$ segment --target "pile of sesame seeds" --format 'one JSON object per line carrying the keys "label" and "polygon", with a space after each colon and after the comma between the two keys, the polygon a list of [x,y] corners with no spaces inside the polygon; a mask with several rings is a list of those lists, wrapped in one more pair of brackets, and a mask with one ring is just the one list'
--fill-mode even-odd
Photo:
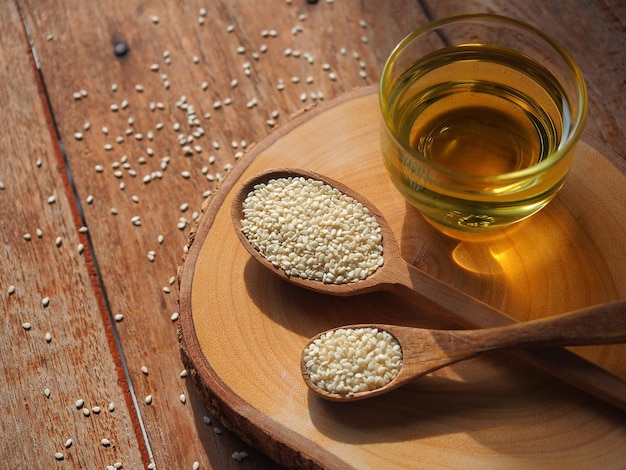
{"label": "pile of sesame seeds", "polygon": [[256,250],[276,267],[281,269],[289,276],[335,284],[355,282],[367,278],[383,264],[383,250],[381,229],[376,219],[362,204],[333,187],[319,180],[297,176],[273,179],[255,186],[243,203],[242,231]]}
{"label": "pile of sesame seeds", "polygon": [[378,328],[339,328],[325,333],[307,345],[304,351],[303,358],[307,373],[311,381],[319,388],[332,394],[349,395],[359,392],[370,391],[383,387],[396,377],[402,366],[402,352],[399,343],[389,332],[377,329]]}

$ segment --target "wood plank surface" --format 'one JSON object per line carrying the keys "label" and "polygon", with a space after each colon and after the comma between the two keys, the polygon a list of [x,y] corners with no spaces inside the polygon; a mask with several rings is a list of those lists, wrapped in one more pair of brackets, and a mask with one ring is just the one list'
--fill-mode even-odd
{"label": "wood plank surface", "polygon": [[[206,425],[206,412],[191,384],[183,377],[178,348],[176,274],[192,227],[204,199],[212,194],[244,151],[301,109],[359,86],[376,83],[386,56],[402,37],[431,18],[473,10],[507,14],[536,24],[565,45],[580,63],[590,89],[589,133],[614,151],[613,163],[626,170],[625,97],[626,52],[624,26],[626,6],[618,0],[570,1],[565,9],[561,1],[374,1],[190,1],[144,0],[61,1],[15,0],[0,5],[0,93],[5,131],[0,137],[1,225],[3,241],[0,263],[0,299],[6,326],[2,332],[2,398],[10,419],[2,423],[2,434],[13,437],[0,453],[9,467],[36,466],[53,459],[66,426],[89,445],[65,449],[67,467],[103,467],[119,460],[127,469],[154,463],[157,468],[215,468],[273,468],[275,464],[226,431],[216,419]],[[74,402],[81,396],[89,406],[110,400],[117,404],[115,413],[88,420],[75,416]],[[115,432],[111,447],[97,446],[103,430]],[[51,330],[53,341],[34,343],[32,338]],[[31,400],[43,387],[51,390],[51,399]],[[30,32],[35,53],[32,63],[24,27]],[[240,463],[231,457],[238,450],[250,454]],[[47,310],[40,306],[44,295],[52,300]],[[472,278],[469,288],[481,290],[480,281]],[[424,267],[441,274],[425,256]],[[29,332],[20,325],[27,320],[33,324]],[[63,401],[54,406],[55,389]],[[63,237],[60,249],[54,243],[57,236]],[[77,247],[80,242],[86,249],[80,256]],[[33,66],[39,64],[42,83]],[[62,159],[56,139],[68,159]],[[84,223],[89,233],[77,232]]]}
{"label": "wood plank surface", "polygon": [[[141,435],[137,435],[136,419],[114,339],[111,322],[98,286],[93,282],[94,272],[88,234],[83,233],[80,215],[76,212],[60,152],[51,132],[51,124],[36,77],[33,61],[18,10],[11,3],[1,2],[0,10],[0,68],[3,79],[0,88],[0,123],[5,137],[0,139],[0,307],[3,313],[0,335],[0,354],[3,372],[0,376],[0,392],[3,414],[0,426],[3,444],[0,450],[0,468],[54,468],[56,464],[78,468],[90,468],[95,461],[102,467],[122,461],[127,469],[147,465],[147,451]],[[109,439],[110,445],[102,445],[102,439]]]}

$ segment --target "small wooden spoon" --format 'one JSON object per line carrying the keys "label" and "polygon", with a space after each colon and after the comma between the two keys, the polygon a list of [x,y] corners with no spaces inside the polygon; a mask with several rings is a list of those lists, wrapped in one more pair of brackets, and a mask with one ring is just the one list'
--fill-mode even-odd
{"label": "small wooden spoon", "polygon": [[[304,351],[301,363],[301,369],[304,380],[311,390],[325,399],[344,402],[353,401],[372,397],[389,392],[417,378],[449,365],[492,351],[508,348],[531,348],[609,344],[626,342],[626,301],[622,300],[552,317],[500,327],[471,330],[433,330],[391,325],[366,324],[345,326],[340,328],[375,328],[389,332],[399,342],[402,352],[402,366],[397,376],[385,385],[376,389],[348,394],[331,393],[315,385],[311,380],[304,361]],[[310,339],[308,345],[327,332],[323,332]]]}

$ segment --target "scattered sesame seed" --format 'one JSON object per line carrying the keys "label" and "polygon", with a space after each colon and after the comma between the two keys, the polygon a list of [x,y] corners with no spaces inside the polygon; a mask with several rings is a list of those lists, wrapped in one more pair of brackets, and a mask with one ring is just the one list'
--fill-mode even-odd
{"label": "scattered sesame seed", "polygon": [[159,22],[159,17],[155,15],[151,17],[151,20],[153,24],[158,24]]}
{"label": "scattered sesame seed", "polygon": [[83,415],[86,417],[89,417],[90,415],[90,410],[87,408],[82,408]]}
{"label": "scattered sesame seed", "polygon": [[181,403],[185,404],[186,402],[186,398],[185,394],[181,394],[179,397],[179,398],[181,402]]}
{"label": "scattered sesame seed", "polygon": [[147,405],[151,405],[153,399],[152,395],[147,395],[144,400],[145,404]]}
{"label": "scattered sesame seed", "polygon": [[66,440],[65,445],[64,443],[65,448],[70,448],[72,446],[73,442],[74,441],[70,438]]}
{"label": "scattered sesame seed", "polygon": [[95,414],[99,414],[101,412],[101,408],[98,406],[94,406],[91,411]]}
{"label": "scattered sesame seed", "polygon": [[249,455],[245,452],[242,452],[236,451],[232,453],[231,457],[233,460],[240,461],[247,457]]}
{"label": "scattered sesame seed", "polygon": [[80,409],[81,408],[84,406],[84,400],[82,399],[78,399],[75,403],[76,408]]}
{"label": "scattered sesame seed", "polygon": [[75,139],[79,141],[83,140],[83,133],[81,132],[75,132],[74,135]]}
{"label": "scattered sesame seed", "polygon": [[33,240],[32,239],[32,237],[30,233],[25,233],[23,236],[24,240],[29,241]]}
{"label": "scattered sesame seed", "polygon": [[183,369],[179,374],[180,378],[186,378],[188,376],[188,372],[187,369]]}
{"label": "scattered sesame seed", "polygon": [[63,453],[59,452],[58,452],[54,454],[56,460],[60,461],[64,460],[64,456]]}
{"label": "scattered sesame seed", "polygon": [[115,404],[112,402],[110,402],[108,408],[110,412],[116,411],[115,410]]}
{"label": "scattered sesame seed", "polygon": [[173,312],[175,313],[172,313],[171,317],[171,321],[173,322],[178,320],[179,318],[179,313],[177,312]]}
{"label": "scattered sesame seed", "polygon": [[50,343],[52,340],[52,336],[50,332],[47,332],[45,335],[45,339],[47,343]]}
{"label": "scattered sesame seed", "polygon": [[203,415],[203,420],[206,425],[212,424],[211,423],[212,421],[210,417],[205,415],[204,417]]}
{"label": "scattered sesame seed", "polygon": [[47,397],[45,398],[50,398],[51,394],[51,392],[49,388],[45,388],[44,391],[44,395]]}
{"label": "scattered sesame seed", "polygon": [[104,437],[101,441],[101,445],[105,447],[109,447],[111,444],[109,439],[105,438]]}
{"label": "scattered sesame seed", "polygon": [[32,326],[30,322],[24,322],[22,325],[23,329],[27,331],[29,331],[30,330]]}
{"label": "scattered sesame seed", "polygon": [[42,303],[42,307],[47,308],[49,306],[50,302],[50,298],[48,297],[43,297],[41,303]]}
{"label": "scattered sesame seed", "polygon": [[214,433],[217,434],[221,434],[222,432],[220,428],[216,427],[214,427],[213,430]]}
{"label": "scattered sesame seed", "polygon": [[124,317],[123,318],[123,314],[119,313],[117,314],[116,314],[114,318],[116,322],[120,322],[122,321]]}
{"label": "scattered sesame seed", "polygon": [[148,368],[146,366],[142,366],[141,369],[141,370],[144,375],[148,375]]}

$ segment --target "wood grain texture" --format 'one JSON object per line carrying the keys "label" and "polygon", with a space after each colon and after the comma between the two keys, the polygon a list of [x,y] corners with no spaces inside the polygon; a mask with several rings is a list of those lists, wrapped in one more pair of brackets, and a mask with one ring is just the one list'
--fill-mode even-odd
{"label": "wood grain texture", "polygon": [[[102,429],[70,412],[78,394],[91,389],[93,403],[101,399],[90,386],[104,378],[120,412],[110,430],[121,433],[114,450],[128,469],[152,462],[159,468],[191,468],[196,460],[202,468],[273,468],[277,466],[226,430],[217,435],[212,428],[223,428],[217,419],[205,425],[206,408],[191,384],[181,377],[176,323],[170,319],[177,310],[175,273],[205,196],[214,192],[245,151],[298,111],[360,86],[375,83],[387,55],[403,36],[426,22],[429,17],[471,9],[511,15],[540,26],[569,47],[585,72],[591,92],[590,137],[615,149],[611,160],[625,171],[624,140],[624,6],[619,2],[572,0],[565,9],[558,0],[443,2],[406,0],[308,3],[304,0],[232,1],[103,0],[99,2],[15,0],[1,5],[1,90],[4,130],[0,137],[1,218],[3,244],[0,285],[0,309],[7,312],[2,349],[3,364],[30,363],[32,368],[15,370],[4,366],[2,395],[9,417],[1,431],[16,445],[2,449],[12,459],[28,454],[31,463],[47,462],[54,446],[29,438],[34,417],[41,423],[36,432],[73,426],[90,446]],[[403,252],[411,262],[433,275],[522,313],[544,306],[533,297],[527,273],[512,268],[530,250],[508,250],[505,242],[496,246],[508,261],[506,275],[485,247],[466,244],[454,253],[470,270],[450,275],[448,258],[439,258],[451,242],[427,243],[404,232]],[[51,329],[58,315],[73,334],[58,361],[76,378],[61,387],[68,414],[45,413],[26,399],[40,387],[48,369],[37,368],[45,356],[24,351],[22,316],[30,317],[36,332],[34,315],[43,315]],[[615,285],[603,285],[605,259],[591,257],[584,266],[593,268],[588,280],[598,289],[593,294],[578,288],[576,273],[555,282],[555,273],[568,256],[560,250],[541,279],[558,299],[563,289],[574,293],[567,307],[585,305],[616,294]],[[82,456],[78,465],[68,458],[64,465],[78,468],[83,461],[105,467],[114,451],[96,446],[72,450]],[[191,105],[205,133],[190,143],[192,154],[186,157],[178,136],[188,137],[195,130],[188,123],[190,109]],[[38,90],[30,63],[24,62],[30,49],[23,27],[28,27],[44,87]],[[529,292],[525,299],[512,299],[504,289],[506,276]],[[38,307],[44,294],[63,307],[52,317]],[[608,231],[591,252],[596,255],[614,242]],[[121,58],[114,55],[113,46],[125,41],[130,52]],[[126,389],[139,406],[120,409]],[[230,454],[244,449],[251,455],[240,463]],[[63,238],[62,249],[50,245],[57,233]],[[73,250],[80,242],[87,247],[81,257]],[[57,138],[68,159],[58,158]],[[89,234],[76,234],[79,225],[88,225]],[[556,242],[545,229],[540,235],[550,243]],[[118,313],[125,316],[120,324],[109,320]],[[49,205],[46,198],[56,190],[56,202]],[[22,239],[26,230],[34,237],[30,244]],[[9,299],[7,282],[17,287]],[[152,405],[144,405],[145,396],[153,395]],[[139,422],[145,426],[146,445]],[[598,222],[593,217],[579,224]],[[121,108],[112,113],[111,103]]]}
{"label": "wood grain texture", "polygon": [[[33,60],[17,8],[9,2],[1,2],[0,10],[0,73],[4,78],[0,87],[0,123],[4,136],[0,141],[0,285],[0,309],[3,314],[0,335],[0,356],[2,360],[0,387],[3,415],[0,425],[3,444],[0,450],[0,466],[4,468],[53,468],[58,465],[89,469],[95,461],[107,466],[122,461],[128,468],[145,466],[147,459],[145,446],[135,433],[134,413],[124,378],[119,367],[119,357],[112,334],[111,322],[101,300],[101,293],[93,283],[88,236],[78,230],[82,223],[74,210],[59,150],[52,138],[49,119],[45,112]],[[110,446],[101,445],[102,438],[110,439]],[[78,399],[85,401],[83,406],[75,406]],[[85,252],[79,251],[79,244],[85,246]],[[112,402],[114,411],[108,409]]]}
{"label": "wood grain texture", "polygon": [[[545,317],[571,309],[569,282],[599,303],[626,298],[623,283],[623,243],[614,244],[614,250],[594,253],[606,271],[597,283],[589,282],[598,268],[588,264],[588,250],[603,236],[593,229],[601,225],[618,240],[626,240],[626,225],[609,217],[602,222],[572,231],[578,219],[610,214],[626,201],[626,192],[609,192],[611,200],[590,197],[589,185],[605,195],[608,187],[624,186],[625,177],[600,154],[582,143],[576,161],[594,160],[593,171],[576,163],[564,190],[546,209],[495,240],[470,243],[490,252],[476,266],[487,266],[486,259],[490,255],[493,272],[477,272],[455,254],[469,242],[447,239],[433,229],[392,189],[379,155],[376,89],[364,89],[302,115],[248,152],[205,211],[183,268],[181,284],[181,332],[185,360],[208,406],[245,437],[285,465],[296,468],[360,467],[379,468],[421,468],[436,460],[441,468],[481,465],[535,465],[539,458],[546,462],[583,467],[600,458],[607,467],[621,465],[626,454],[618,442],[624,440],[624,412],[579,393],[508,356],[481,358],[448,368],[387,395],[351,404],[330,404],[309,392],[300,374],[300,355],[308,338],[333,327],[370,322],[425,327],[450,328],[451,324],[439,314],[383,292],[348,298],[310,292],[285,282],[250,256],[237,237],[231,218],[231,206],[242,183],[267,169],[301,166],[346,184],[375,204],[398,236],[404,256],[411,259],[411,240],[418,236],[435,258],[451,261],[445,272],[456,283],[469,271],[487,286],[495,277],[508,298],[498,299],[477,290],[472,294],[520,320]],[[625,344],[591,348],[590,358],[616,376],[621,390],[613,390],[619,400],[623,399]],[[565,248],[569,263],[552,266],[554,258],[521,257],[515,254],[538,242],[555,257]],[[535,416],[546,416],[554,433],[563,433],[574,440],[557,444],[547,436],[539,437],[545,426]],[[466,441],[470,422],[484,430],[500,430],[485,440]],[[424,420],[417,403],[442,411]],[[581,430],[579,421],[603,425],[592,433]],[[522,456],[508,451],[511,442],[528,451]],[[527,284],[534,286],[534,303],[527,303]],[[577,454],[570,442],[589,442]],[[600,285],[613,285],[618,291],[597,292]],[[515,280],[514,271],[523,272],[528,284]],[[571,366],[564,360],[553,364],[564,372]],[[547,268],[551,271],[551,284],[541,283]],[[560,283],[563,295],[554,295],[550,289]],[[462,401],[462,418],[453,413]],[[546,228],[554,239],[540,238]],[[569,238],[568,247],[561,247],[562,238]]]}

